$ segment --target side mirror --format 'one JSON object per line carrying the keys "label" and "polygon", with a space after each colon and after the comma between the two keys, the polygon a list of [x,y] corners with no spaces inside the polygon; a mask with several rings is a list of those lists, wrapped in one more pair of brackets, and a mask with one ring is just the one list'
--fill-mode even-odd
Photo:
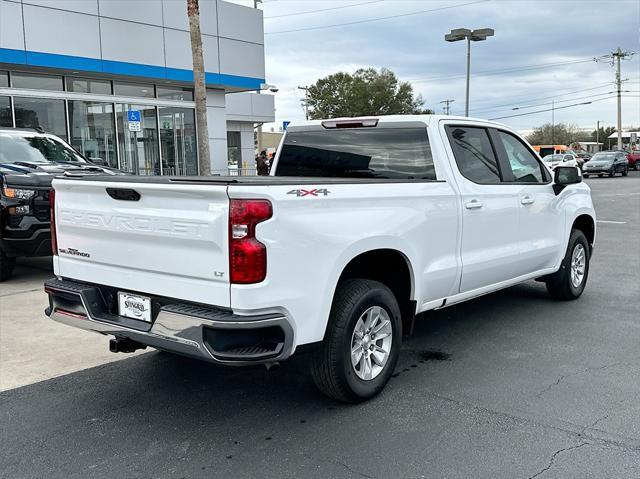
{"label": "side mirror", "polygon": [[107,166],[107,162],[102,158],[96,157],[90,157],[89,160],[92,163],[99,166]]}
{"label": "side mirror", "polygon": [[571,166],[557,166],[554,171],[554,183],[553,188],[556,195],[558,194],[568,185],[580,183],[582,182],[582,177],[580,173],[579,168]]}

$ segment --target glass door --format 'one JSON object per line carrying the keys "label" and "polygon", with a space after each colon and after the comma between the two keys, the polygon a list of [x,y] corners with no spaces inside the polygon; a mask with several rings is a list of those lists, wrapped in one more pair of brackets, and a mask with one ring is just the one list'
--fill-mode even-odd
{"label": "glass door", "polygon": [[109,103],[102,103],[89,101],[69,100],[68,105],[71,144],[91,160],[116,169],[118,165],[115,148],[115,130],[113,114],[113,105]]}
{"label": "glass door", "polygon": [[116,109],[118,140],[118,149],[120,156],[120,169],[127,172],[140,175],[160,175],[160,170],[158,139],[158,129],[156,111],[156,107],[147,105],[123,104],[117,104]]}
{"label": "glass door", "polygon": [[160,145],[162,155],[162,171],[164,175],[189,176],[197,175],[197,146],[195,130],[195,114],[193,109],[176,107],[159,107]]}

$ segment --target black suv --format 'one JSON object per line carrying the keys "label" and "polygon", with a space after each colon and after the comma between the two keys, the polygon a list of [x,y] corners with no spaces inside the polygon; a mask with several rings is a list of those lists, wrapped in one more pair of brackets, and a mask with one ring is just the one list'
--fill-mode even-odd
{"label": "black suv", "polygon": [[123,174],[117,170],[100,166],[89,161],[64,141],[53,135],[34,130],[7,128],[0,128],[0,281],[6,280],[12,274],[16,257],[51,255],[50,234],[50,212],[49,199],[52,179],[56,176],[76,173]]}

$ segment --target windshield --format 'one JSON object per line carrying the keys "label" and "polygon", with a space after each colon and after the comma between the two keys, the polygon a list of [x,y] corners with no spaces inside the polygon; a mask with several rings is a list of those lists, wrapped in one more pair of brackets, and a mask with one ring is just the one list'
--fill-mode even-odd
{"label": "windshield", "polygon": [[355,128],[351,129],[331,129],[300,131],[292,131],[287,134],[277,164],[276,176],[291,176],[353,178],[412,179],[436,180],[436,178],[428,136],[425,128]]}
{"label": "windshield", "polygon": [[561,161],[564,159],[564,155],[560,154],[555,154],[551,155],[548,155],[543,158],[543,161],[546,162],[552,162]]}
{"label": "windshield", "polygon": [[593,160],[608,161],[612,161],[614,160],[616,155],[613,153],[598,153],[592,157],[592,162]]}
{"label": "windshield", "polygon": [[43,164],[48,163],[86,163],[85,159],[68,146],[61,142],[49,137],[43,136],[32,136],[9,133],[0,133],[0,163],[10,164],[17,163]]}

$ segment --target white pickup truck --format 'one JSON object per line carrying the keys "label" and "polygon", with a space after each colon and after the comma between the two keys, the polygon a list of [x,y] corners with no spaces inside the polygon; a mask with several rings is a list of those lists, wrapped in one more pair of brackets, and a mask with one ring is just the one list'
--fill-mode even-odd
{"label": "white pickup truck", "polygon": [[274,364],[306,349],[312,354],[311,373],[320,390],[338,400],[356,402],[372,397],[384,387],[396,365],[403,335],[411,331],[415,314],[456,304],[527,280],[544,280],[551,295],[563,301],[578,298],[585,288],[595,236],[595,215],[589,190],[576,167],[557,167],[553,175],[527,143],[504,124],[447,116],[392,116],[315,121],[289,125],[269,177],[143,177],[67,176],[53,181],[52,222],[55,277],[44,284],[50,303],[46,313],[55,321],[112,336],[111,350],[127,352],[148,346],[227,365]]}

